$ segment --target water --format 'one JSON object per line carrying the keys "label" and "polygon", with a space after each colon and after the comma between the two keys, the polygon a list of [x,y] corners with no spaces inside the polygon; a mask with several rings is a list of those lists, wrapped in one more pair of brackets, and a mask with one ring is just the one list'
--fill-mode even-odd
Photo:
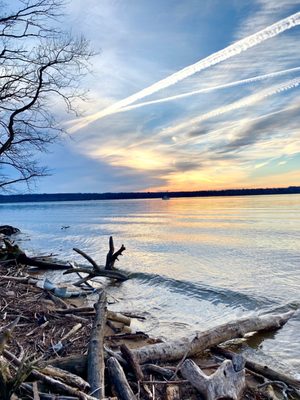
{"label": "water", "polygon": [[[71,249],[77,247],[91,255],[99,264],[103,264],[108,250],[108,237],[113,234],[116,249],[124,243],[126,249],[117,266],[132,273],[132,279],[110,289],[111,295],[120,301],[110,307],[120,311],[124,310],[147,314],[147,321],[138,327],[152,335],[167,338],[181,337],[195,330],[201,330],[255,312],[280,308],[289,303],[300,303],[299,279],[300,275],[300,195],[279,195],[271,196],[192,198],[161,200],[138,200],[7,204],[0,205],[0,223],[14,225],[22,230],[22,247],[30,254],[57,254],[59,259],[83,262],[82,258]],[[261,348],[300,370],[300,317],[296,316],[280,330],[263,341]],[[61,225],[70,225],[69,229],[61,230]],[[51,278],[61,279],[56,275]]]}

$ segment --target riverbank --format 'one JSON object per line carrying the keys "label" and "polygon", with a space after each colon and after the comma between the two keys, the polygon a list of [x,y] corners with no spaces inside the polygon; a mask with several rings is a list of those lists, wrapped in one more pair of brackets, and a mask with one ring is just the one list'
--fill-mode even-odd
{"label": "riverbank", "polygon": [[300,186],[288,186],[290,187],[272,188],[251,188],[235,189],[213,190],[191,191],[144,192],[129,192],[107,193],[55,193],[33,194],[4,195],[0,195],[0,204],[11,203],[45,202],[75,201],[108,200],[160,199],[167,200],[174,198],[210,197],[244,196],[250,196],[296,194],[300,194]]}
{"label": "riverbank", "polygon": [[[17,259],[3,260],[6,246],[2,246],[1,279],[1,321],[2,335],[7,329],[12,330],[12,339],[5,350],[4,358],[11,353],[21,360],[23,352],[35,359],[40,359],[38,369],[42,368],[45,375],[45,365],[64,365],[69,356],[75,357],[75,362],[71,361],[73,372],[77,373],[82,379],[86,379],[86,358],[82,357],[88,350],[97,313],[90,303],[99,304],[98,295],[102,296],[104,292],[100,289],[98,294],[89,288],[83,288],[83,283],[72,288],[69,284],[64,292],[54,290],[60,287],[56,285],[51,286],[45,278],[45,273],[29,271],[27,266],[19,264]],[[142,333],[128,332],[129,317],[123,315],[123,322],[109,319],[114,314],[108,312],[104,323],[103,338],[105,345],[102,350],[105,354],[106,369],[114,368],[112,360],[107,366],[108,358],[112,356],[120,360],[119,349],[125,344],[133,353],[142,367],[143,377],[137,376],[137,372],[128,365],[128,359],[125,369],[132,393],[132,398],[141,399],[153,398],[160,399],[199,399],[199,392],[185,375],[183,363],[190,357],[194,358],[205,374],[214,373],[221,368],[222,360],[207,350],[212,347],[211,343],[195,353],[190,351],[198,334],[184,341],[188,346],[185,350],[177,352],[174,342],[170,341],[172,348],[171,353],[164,359],[158,349],[166,344],[156,345],[156,340]],[[281,394],[284,389],[289,389],[284,374],[278,375],[287,387],[273,384],[257,387],[267,379],[263,376],[259,378],[247,367],[246,374],[247,388],[243,387],[243,394],[241,398],[267,398],[272,387]],[[35,374],[35,380],[24,383],[18,398],[28,399],[33,393],[34,383],[43,379]],[[112,377],[105,382],[106,394],[112,394],[111,390],[118,391],[113,385],[118,385]],[[39,384],[37,391],[41,394],[40,398],[46,398],[42,391],[46,382]],[[230,338],[240,336],[241,330],[236,330]],[[263,329],[258,325],[252,326],[250,330]],[[83,391],[88,399],[89,385]],[[155,359],[157,368],[148,365]],[[221,337],[214,344],[222,343],[225,339]],[[154,355],[147,356],[154,345]],[[109,254],[117,253],[110,246]],[[105,291],[109,296],[109,286],[105,286]],[[136,315],[131,317],[140,319],[142,324],[143,319]],[[58,394],[52,386],[50,392]],[[119,399],[126,399],[122,395],[118,394]],[[110,279],[111,285],[117,279]],[[64,293],[63,298],[56,295]],[[202,353],[200,358],[194,355]],[[34,362],[34,370],[38,364]],[[243,365],[239,371],[245,370]],[[49,383],[45,385],[49,391]],[[162,348],[165,355],[166,347]],[[82,370],[76,370],[80,365]],[[25,390],[32,394],[21,392]],[[50,260],[43,260],[46,264]],[[295,385],[300,383],[294,380]],[[263,366],[262,371],[267,370]]]}

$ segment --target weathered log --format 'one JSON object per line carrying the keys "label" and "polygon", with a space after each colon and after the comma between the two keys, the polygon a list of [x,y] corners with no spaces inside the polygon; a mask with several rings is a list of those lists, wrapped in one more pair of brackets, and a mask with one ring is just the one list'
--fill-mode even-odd
{"label": "weathered log", "polygon": [[[285,383],[285,384],[298,390],[300,389],[300,380],[293,377],[274,370],[269,366],[260,364],[249,360],[244,356],[245,360],[245,367],[249,370],[254,372],[264,377],[273,381],[280,381]],[[235,352],[217,346],[211,349],[214,354],[221,355],[226,358],[231,359],[235,356]]]}
{"label": "weathered log", "polygon": [[68,268],[64,273],[65,274],[78,273],[84,273],[89,274],[85,277],[84,277],[74,284],[75,286],[79,286],[80,284],[97,277],[105,277],[122,281],[128,280],[129,276],[121,272],[114,270],[103,270],[105,269],[97,270],[98,271],[85,268],[71,268],[73,269]]}
{"label": "weathered log", "polygon": [[50,367],[49,365],[44,368],[40,370],[40,372],[46,375],[54,378],[58,378],[62,380],[69,385],[77,388],[83,391],[87,391],[91,388],[90,387],[89,383],[77,375],[73,374],[74,373],[67,372],[59,368],[51,366]]}
{"label": "weathered log", "polygon": [[105,387],[104,374],[105,367],[104,354],[103,343],[104,345],[104,331],[106,323],[106,316],[107,312],[106,303],[106,295],[104,291],[99,293],[99,298],[95,306],[96,315],[94,321],[91,333],[88,349],[88,381],[91,388],[91,392],[95,398],[100,399],[104,398]]}
{"label": "weathered log", "polygon": [[122,245],[120,249],[116,252],[114,252],[114,247],[113,238],[114,237],[110,236],[109,241],[109,251],[106,258],[105,270],[110,270],[114,269],[114,265],[119,256],[123,254],[121,253],[126,250],[126,249],[122,243]]}
{"label": "weathered log", "polygon": [[130,326],[131,323],[131,319],[128,317],[122,314],[108,310],[108,319],[118,322],[123,323],[125,325]]}
{"label": "weathered log", "polygon": [[87,366],[87,355],[79,354],[80,355],[75,355],[66,357],[58,358],[47,360],[47,365],[50,365],[70,372],[77,375],[84,377],[86,376]]}
{"label": "weathered log", "polygon": [[143,365],[142,366],[142,371],[146,371],[148,374],[152,373],[160,375],[169,380],[174,376],[174,371],[170,369],[166,368],[153,364],[145,364]]}
{"label": "weathered log", "polygon": [[[57,309],[54,311],[60,314],[82,314],[89,313],[94,314],[96,310],[92,307],[77,307],[79,308],[72,307],[74,308],[62,309]],[[125,325],[130,326],[131,322],[131,318],[127,317],[122,314],[112,311],[108,310],[107,313],[107,319],[118,322],[122,323]]]}
{"label": "weathered log", "polygon": [[193,360],[186,359],[180,369],[182,376],[190,382],[199,392],[203,396],[205,400],[216,400],[222,398],[237,400],[239,399],[245,387],[245,368],[236,371],[231,360],[225,360],[217,370],[212,375],[208,376],[197,366]]}
{"label": "weathered log", "polygon": [[69,265],[67,265],[55,263],[46,262],[38,260],[34,258],[28,257],[25,253],[21,253],[16,259],[17,262],[24,265],[30,266],[37,267],[41,269],[52,269],[67,270],[71,268],[73,268]]}
{"label": "weathered log", "polygon": [[[125,343],[120,346],[120,350],[124,359],[126,360],[129,368],[130,368],[134,375],[137,382],[140,382],[144,380],[144,375],[141,368],[135,357],[131,351]],[[141,383],[141,387],[143,396],[143,398],[151,400],[153,398],[152,394],[149,388],[145,383]]]}
{"label": "weathered log", "polygon": [[110,379],[113,385],[115,391],[119,400],[136,400],[136,397],[130,387],[123,370],[121,366],[118,361],[114,357],[110,357],[107,362],[107,366],[109,374]]}
{"label": "weathered log", "polygon": [[144,375],[141,368],[136,359],[134,355],[131,351],[126,345],[127,344],[123,344],[120,346],[120,350],[124,359],[127,361],[129,367],[135,375],[136,381],[141,381],[144,379]]}
{"label": "weathered log", "polygon": [[[83,400],[95,400],[95,397],[93,397],[84,393],[78,389],[72,387],[64,383],[46,375],[34,369],[31,372],[31,376],[35,379],[41,381],[55,390],[64,392],[69,394],[72,396],[77,396],[78,399]],[[16,366],[20,366],[22,362],[19,360],[11,353],[7,350],[3,350],[3,355]]]}
{"label": "weathered log", "polygon": [[254,316],[233,321],[202,332],[197,332],[194,338],[189,339],[185,338],[165,343],[159,343],[142,347],[141,348],[132,350],[140,364],[155,361],[168,361],[181,359],[184,355],[191,356],[224,342],[235,338],[242,337],[248,332],[272,330],[280,327],[283,325],[294,315],[295,311],[291,311],[286,313],[277,315],[269,314],[261,316]]}

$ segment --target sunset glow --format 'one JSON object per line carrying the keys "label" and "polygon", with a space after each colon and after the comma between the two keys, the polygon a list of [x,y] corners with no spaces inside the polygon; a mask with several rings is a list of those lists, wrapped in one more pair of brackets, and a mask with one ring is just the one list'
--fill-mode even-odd
{"label": "sunset glow", "polygon": [[255,0],[250,5],[242,2],[218,0],[214,2],[148,1],[119,2],[90,0],[88,9],[82,0],[76,0],[69,3],[67,10],[67,23],[74,29],[85,34],[98,54],[92,61],[91,72],[86,78],[86,86],[90,88],[88,101],[80,105],[84,115],[79,118],[70,117],[63,122],[71,137],[45,158],[53,167],[53,177],[44,178],[39,191],[89,191],[98,192],[113,191],[196,190],[300,185],[300,106],[299,97],[300,69],[298,51],[300,35],[300,14],[298,1]]}

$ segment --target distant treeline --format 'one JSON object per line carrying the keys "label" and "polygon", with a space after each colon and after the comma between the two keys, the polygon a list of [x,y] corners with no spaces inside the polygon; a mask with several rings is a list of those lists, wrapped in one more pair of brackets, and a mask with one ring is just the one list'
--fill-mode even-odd
{"label": "distant treeline", "polygon": [[38,202],[67,201],[107,200],[130,199],[150,199],[167,197],[171,198],[188,197],[199,197],[222,196],[233,196],[256,195],[267,195],[290,194],[300,194],[300,186],[291,186],[286,188],[267,188],[245,189],[235,189],[200,191],[161,192],[136,192],[128,193],[124,192],[116,193],[70,193],[38,194],[1,195],[0,196],[0,203]]}

